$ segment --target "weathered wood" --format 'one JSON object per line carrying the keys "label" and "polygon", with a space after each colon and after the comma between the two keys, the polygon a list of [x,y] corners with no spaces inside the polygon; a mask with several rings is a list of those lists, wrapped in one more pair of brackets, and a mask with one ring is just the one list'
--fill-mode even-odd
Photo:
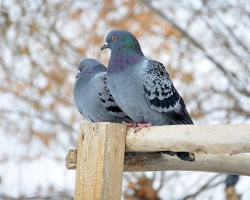
{"label": "weathered wood", "polygon": [[[209,154],[211,155],[205,154],[196,154],[196,162],[188,162],[182,161],[176,157],[173,157],[156,152],[147,153],[131,152],[130,151],[129,156],[125,156],[123,172],[149,171],[195,171],[212,172],[230,174],[234,174],[250,176],[250,154],[245,154],[231,155],[227,154],[219,155]],[[72,162],[69,169],[77,169],[72,165],[76,166],[76,159],[74,164]],[[73,154],[70,151],[69,154]]]}
{"label": "weathered wood", "polygon": [[230,186],[226,188],[225,191],[226,196],[226,200],[240,200],[241,199],[241,195],[237,194],[236,190],[235,190],[234,186]]}
{"label": "weathered wood", "polygon": [[187,151],[195,153],[220,154],[234,154],[241,153],[250,152],[250,125],[240,125],[187,125],[165,126],[152,126],[148,128],[142,128],[139,132],[135,133],[133,128],[128,129],[126,136],[126,151],[137,152],[151,152],[167,150],[174,151]]}
{"label": "weathered wood", "polygon": [[65,159],[65,164],[66,168],[70,170],[74,170],[76,169],[77,159],[77,150],[74,150],[70,149]]}
{"label": "weathered wood", "polygon": [[82,123],[79,128],[78,146],[77,159],[76,176],[75,197],[76,200],[88,199],[89,200],[95,199],[102,200],[107,200],[112,199],[116,200],[121,199],[122,189],[123,165],[124,161],[125,143],[125,139],[126,127],[123,125],[106,123],[90,124]]}
{"label": "weathered wood", "polygon": [[147,171],[193,171],[214,172],[219,173],[232,174],[245,175],[250,176],[250,154],[227,155],[201,154],[196,154],[196,159],[194,162],[190,162],[182,161],[176,157],[172,157],[168,155],[164,155],[160,153],[135,153],[130,153],[130,156],[125,156],[124,172]]}
{"label": "weathered wood", "polygon": [[[74,169],[75,164],[77,166],[76,177],[75,199],[120,199],[121,195],[122,181],[122,175],[123,171],[166,171],[170,170],[181,171],[201,171],[223,173],[245,175],[250,176],[250,155],[243,152],[250,152],[250,125],[225,125],[221,126],[211,125],[192,125],[170,126],[162,126],[145,128],[135,134],[133,128],[126,130],[126,125],[105,123],[91,124],[82,123],[79,129],[79,133],[77,157],[77,165],[75,157],[76,151],[71,151],[67,157],[66,164],[70,169]],[[185,151],[194,152],[196,157],[195,162],[188,162],[182,161],[175,157],[155,152],[164,150],[177,151]],[[127,151],[134,151],[138,153],[132,153],[124,160],[125,142]],[[150,152],[152,153],[139,153],[139,151]],[[229,154],[243,153],[236,155]]]}

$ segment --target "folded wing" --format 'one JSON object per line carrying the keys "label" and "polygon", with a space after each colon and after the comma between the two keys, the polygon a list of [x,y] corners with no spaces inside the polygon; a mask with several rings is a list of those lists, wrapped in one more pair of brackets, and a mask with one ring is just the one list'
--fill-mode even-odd
{"label": "folded wing", "polygon": [[100,73],[95,77],[96,83],[96,89],[98,93],[100,99],[105,109],[111,114],[117,117],[127,117],[127,116],[120,108],[115,101],[113,97],[110,92],[109,88],[108,88],[106,72],[102,72],[104,73]]}
{"label": "folded wing", "polygon": [[143,78],[144,94],[148,104],[152,110],[163,113],[169,120],[173,124],[194,124],[186,109],[185,103],[175,88],[171,80],[162,63],[153,60],[149,60],[145,67],[144,65],[143,68],[144,69]]}

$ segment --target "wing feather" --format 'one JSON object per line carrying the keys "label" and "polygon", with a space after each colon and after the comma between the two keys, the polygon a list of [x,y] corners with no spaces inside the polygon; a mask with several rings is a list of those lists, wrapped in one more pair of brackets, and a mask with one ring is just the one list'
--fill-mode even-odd
{"label": "wing feather", "polygon": [[127,117],[127,116],[120,108],[115,101],[108,87],[107,80],[106,72],[102,72],[104,73],[99,73],[99,74],[95,76],[96,84],[96,89],[98,93],[100,99],[105,109],[111,114],[117,117]]}
{"label": "wing feather", "polygon": [[194,124],[186,109],[186,106],[183,100],[175,88],[171,80],[162,63],[153,60],[149,60],[146,66],[144,67],[143,78],[144,94],[148,104],[152,110],[163,113],[169,120],[173,124]]}

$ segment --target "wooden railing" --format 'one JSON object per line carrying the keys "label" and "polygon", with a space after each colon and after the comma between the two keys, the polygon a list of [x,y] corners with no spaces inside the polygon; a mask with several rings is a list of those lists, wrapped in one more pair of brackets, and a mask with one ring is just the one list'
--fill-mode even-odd
{"label": "wooden railing", "polygon": [[[115,199],[121,199],[123,172],[134,171],[201,171],[222,173],[244,175],[250,176],[250,125],[188,125],[166,126],[152,126],[148,128],[144,128],[138,132],[134,133],[134,128],[127,129],[125,125],[110,123],[83,123],[79,126],[78,145],[78,150],[70,150],[66,158],[66,167],[69,169],[76,169],[75,199],[86,199],[90,200],[95,199]],[[195,153],[195,161],[191,162],[183,161],[177,158],[159,153],[166,150],[173,151],[186,151]]]}

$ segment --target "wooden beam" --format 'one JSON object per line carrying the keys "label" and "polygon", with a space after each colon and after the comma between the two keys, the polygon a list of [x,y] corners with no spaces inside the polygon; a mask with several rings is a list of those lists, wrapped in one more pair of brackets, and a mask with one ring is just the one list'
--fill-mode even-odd
{"label": "wooden beam", "polygon": [[133,128],[127,129],[126,140],[126,151],[137,152],[152,152],[168,150],[171,151],[187,151],[195,153],[218,154],[234,154],[241,153],[250,152],[250,125],[240,125],[186,125],[164,126],[152,126],[148,128],[142,128],[139,132],[135,133]]}
{"label": "wooden beam", "polygon": [[148,171],[193,171],[212,172],[230,174],[234,174],[250,176],[250,154],[227,155],[201,154],[196,154],[196,161],[192,162],[181,161],[180,159],[159,153],[140,153],[130,153],[130,155],[125,157],[124,170],[125,172]]}
{"label": "wooden beam", "polygon": [[119,124],[100,123],[96,124],[90,124],[82,123],[79,128],[76,174],[75,197],[76,200],[89,199],[87,200],[96,199],[104,200],[109,199],[120,200],[122,192],[123,165],[124,161],[126,127]]}
{"label": "wooden beam", "polygon": [[[241,175],[250,176],[250,154],[245,154],[231,155],[225,154],[221,155],[207,154],[196,154],[196,158],[195,162],[188,162],[182,161],[178,158],[156,152],[147,153],[143,152],[139,153],[140,152],[129,152],[125,158],[124,163],[124,167],[123,171],[126,172],[151,171],[193,171],[212,172],[230,174],[236,174]],[[76,165],[76,160],[70,160],[69,165],[66,167],[71,170],[74,170]],[[76,153],[76,151],[70,151],[69,154]]]}
{"label": "wooden beam", "polygon": [[[133,128],[128,129],[126,134],[126,126],[119,124],[102,123],[94,124],[90,124],[82,123],[79,129],[78,149],[77,158],[80,162],[76,164],[76,151],[71,150],[67,157],[66,164],[69,169],[74,169],[77,164],[76,189],[76,198],[81,199],[84,192],[86,195],[93,195],[93,190],[96,195],[102,195],[102,193],[97,194],[98,187],[102,191],[107,190],[111,190],[113,183],[119,186],[119,196],[121,192],[122,171],[166,171],[170,170],[185,171],[200,171],[246,175],[250,176],[250,155],[243,152],[250,152],[250,125],[192,125],[170,126],[154,126],[140,130],[139,132],[135,133]],[[157,152],[165,150],[176,151],[187,151],[195,153],[196,159],[194,162],[188,162],[182,161],[177,158],[162,154]],[[127,151],[133,151],[138,153],[131,153],[124,161],[124,145],[126,142]],[[92,199],[88,196],[83,199]],[[242,153],[237,155],[230,155],[230,154]],[[139,153],[140,151],[149,153]],[[123,169],[123,160],[125,163]]]}

